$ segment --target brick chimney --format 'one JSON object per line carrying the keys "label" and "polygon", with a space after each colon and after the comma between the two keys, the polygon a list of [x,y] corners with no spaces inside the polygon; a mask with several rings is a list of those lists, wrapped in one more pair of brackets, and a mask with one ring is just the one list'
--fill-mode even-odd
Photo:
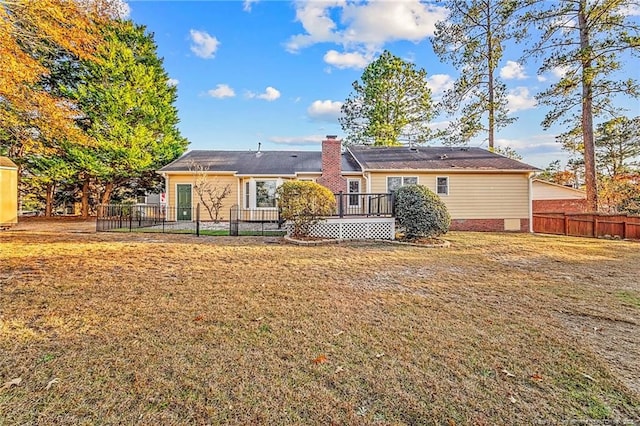
{"label": "brick chimney", "polygon": [[322,176],[316,182],[328,188],[334,193],[343,192],[347,192],[347,187],[346,180],[342,175],[342,171],[341,166],[342,162],[341,145],[341,140],[334,135],[327,135],[325,140],[322,141]]}

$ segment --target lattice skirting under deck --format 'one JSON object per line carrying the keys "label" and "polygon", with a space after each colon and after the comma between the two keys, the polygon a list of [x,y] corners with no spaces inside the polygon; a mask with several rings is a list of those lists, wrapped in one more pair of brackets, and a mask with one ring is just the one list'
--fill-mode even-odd
{"label": "lattice skirting under deck", "polygon": [[343,219],[328,219],[317,224],[311,229],[311,235],[317,237],[335,239],[380,239],[391,240],[395,239],[395,218],[345,218]]}

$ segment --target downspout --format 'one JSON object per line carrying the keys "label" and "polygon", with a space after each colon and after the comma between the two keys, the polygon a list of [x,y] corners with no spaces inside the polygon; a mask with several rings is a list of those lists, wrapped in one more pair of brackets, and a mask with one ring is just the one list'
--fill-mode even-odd
{"label": "downspout", "polygon": [[236,176],[237,178],[237,203],[239,210],[242,209],[243,206],[241,202],[242,200],[242,196],[241,192],[242,186],[242,181],[243,179]]}
{"label": "downspout", "polygon": [[532,207],[533,199],[532,188],[532,184],[534,173],[530,171],[528,178],[528,187],[529,195],[528,193],[529,205],[529,233],[533,233],[533,216]]}

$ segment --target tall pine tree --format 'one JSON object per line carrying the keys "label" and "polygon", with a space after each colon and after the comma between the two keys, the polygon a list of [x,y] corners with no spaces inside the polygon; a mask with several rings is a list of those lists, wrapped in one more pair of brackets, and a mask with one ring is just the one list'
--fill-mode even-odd
{"label": "tall pine tree", "polygon": [[640,53],[640,26],[626,14],[632,2],[628,0],[527,0],[529,9],[521,21],[524,26],[534,26],[536,31],[533,45],[528,50],[528,54],[543,59],[539,74],[551,71],[561,71],[564,75],[559,81],[538,95],[539,102],[551,107],[543,122],[543,127],[548,128],[555,124],[562,125],[569,129],[559,139],[565,143],[577,134],[584,157],[586,193],[589,211],[598,211],[598,198],[594,132],[594,117],[617,116],[620,112],[614,103],[616,95],[640,97],[640,88],[636,80],[615,74],[625,65],[630,69],[637,69],[639,63],[630,61]]}
{"label": "tall pine tree", "polygon": [[487,136],[489,148],[493,150],[496,130],[511,124],[515,119],[507,115],[506,86],[498,79],[498,68],[503,55],[505,42],[515,36],[513,21],[519,4],[512,0],[447,0],[446,5],[450,13],[448,19],[437,23],[432,43],[435,52],[440,59],[449,63],[459,70],[460,74],[453,87],[445,93],[439,105],[445,111],[457,117],[445,132],[445,141],[449,144],[464,144],[481,133]]}
{"label": "tall pine tree", "polygon": [[419,143],[425,142],[431,133],[428,124],[433,115],[431,94],[426,84],[426,70],[415,68],[414,64],[407,62],[385,50],[379,57],[365,68],[360,81],[355,81],[352,85],[354,90],[349,96],[341,108],[342,115],[339,120],[342,128],[346,133],[345,144],[399,145],[402,140]]}

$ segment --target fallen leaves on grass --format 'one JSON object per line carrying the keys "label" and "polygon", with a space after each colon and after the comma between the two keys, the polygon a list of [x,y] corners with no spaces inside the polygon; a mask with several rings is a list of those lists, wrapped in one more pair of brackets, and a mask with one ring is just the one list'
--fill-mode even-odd
{"label": "fallen leaves on grass", "polygon": [[318,357],[313,360],[313,363],[317,365],[320,364],[328,362],[328,358],[324,355],[319,355]]}
{"label": "fallen leaves on grass", "polygon": [[542,381],[543,379],[543,378],[540,374],[536,373],[530,376],[530,378],[535,381]]}
{"label": "fallen leaves on grass", "polygon": [[17,386],[21,384],[22,380],[21,376],[17,378],[15,378],[7,382],[6,381],[2,387],[3,391],[4,390],[8,389],[13,386]]}
{"label": "fallen leaves on grass", "polygon": [[54,384],[59,383],[59,378],[54,378],[48,382],[45,388],[45,390],[49,390]]}
{"label": "fallen leaves on grass", "polygon": [[591,381],[596,382],[596,380],[591,376],[585,373],[581,373],[581,375]]}
{"label": "fallen leaves on grass", "polygon": [[502,369],[501,372],[505,374],[508,377],[515,377],[515,375],[507,370],[508,369]]}
{"label": "fallen leaves on grass", "polygon": [[204,319],[204,315],[200,315],[196,316],[193,320],[194,322],[201,321]]}

